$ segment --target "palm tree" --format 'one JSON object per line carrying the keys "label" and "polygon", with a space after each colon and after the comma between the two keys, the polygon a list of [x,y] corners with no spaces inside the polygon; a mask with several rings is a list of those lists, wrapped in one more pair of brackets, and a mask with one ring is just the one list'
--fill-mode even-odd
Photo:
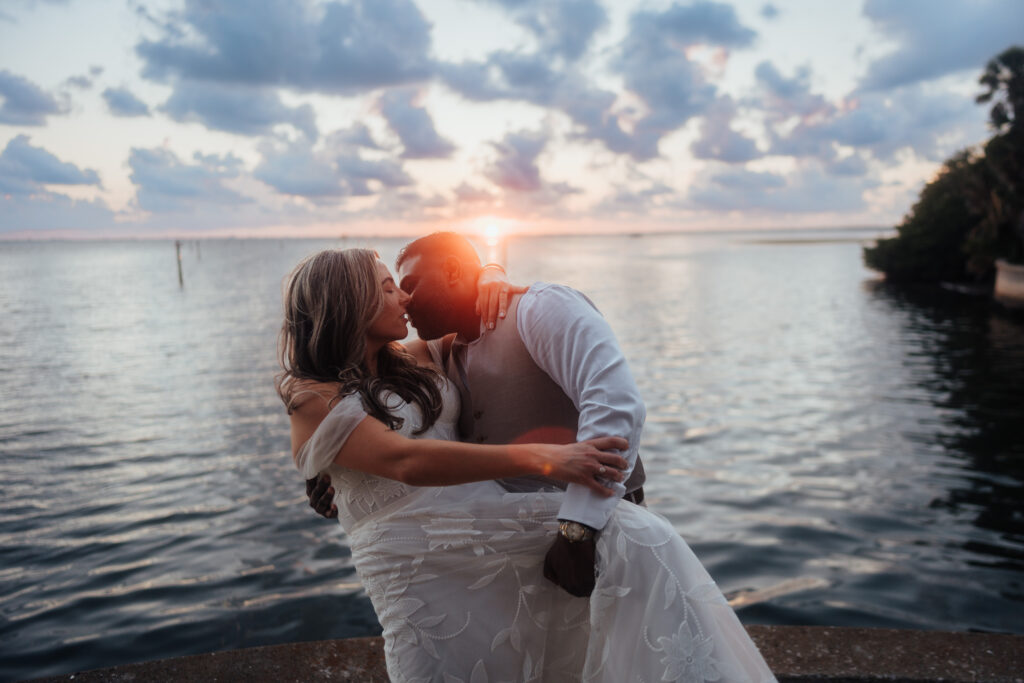
{"label": "palm tree", "polygon": [[989,124],[996,134],[985,146],[984,158],[989,171],[986,187],[975,187],[968,193],[979,208],[984,207],[985,217],[975,228],[969,239],[968,249],[983,261],[992,262],[984,253],[994,251],[1013,261],[1024,262],[1024,120],[1024,48],[1015,45],[989,61],[978,82],[987,90],[976,97],[978,103],[994,102],[991,108]]}
{"label": "palm tree", "polygon": [[990,111],[990,124],[996,133],[1004,133],[1009,128],[1018,128],[1021,124],[1020,118],[1024,111],[1024,48],[1015,45],[989,61],[983,74],[979,79],[980,84],[987,87],[987,91],[978,95],[976,99],[977,103],[987,103],[995,99],[995,103]]}

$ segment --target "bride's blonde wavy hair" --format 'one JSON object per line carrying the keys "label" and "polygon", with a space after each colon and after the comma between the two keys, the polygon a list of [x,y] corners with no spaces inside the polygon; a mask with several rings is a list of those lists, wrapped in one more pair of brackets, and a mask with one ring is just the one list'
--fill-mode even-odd
{"label": "bride's blonde wavy hair", "polygon": [[421,366],[396,342],[385,345],[377,356],[377,375],[370,374],[365,362],[368,328],[382,307],[383,295],[377,269],[378,254],[369,249],[323,250],[303,260],[287,279],[284,290],[284,319],[279,340],[279,359],[283,371],[276,376],[275,386],[290,415],[296,409],[298,396],[310,391],[302,386],[309,381],[339,384],[338,392],[331,401],[332,405],[342,397],[358,392],[367,412],[393,429],[401,428],[402,419],[391,415],[382,397],[383,392],[389,391],[418,406],[424,422],[415,433],[422,433],[435,422],[442,410],[437,371]]}

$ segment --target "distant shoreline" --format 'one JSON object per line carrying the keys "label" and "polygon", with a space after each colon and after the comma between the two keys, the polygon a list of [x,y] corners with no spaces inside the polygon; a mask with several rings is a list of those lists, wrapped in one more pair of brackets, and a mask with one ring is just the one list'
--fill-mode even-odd
{"label": "distant shoreline", "polygon": [[[378,240],[409,240],[424,236],[423,232],[403,234],[349,234],[341,233],[334,235],[237,235],[217,234],[101,235],[71,234],[67,232],[32,235],[22,231],[8,235],[0,234],[0,243],[71,242],[139,242],[180,241],[184,242],[207,241],[232,241],[305,240],[309,241]],[[831,227],[702,228],[667,230],[606,232],[510,233],[504,239],[619,237],[643,239],[652,237],[698,235],[751,235],[777,233],[798,233],[821,232],[827,233],[876,232],[879,238],[894,231],[893,226],[840,226]],[[876,237],[866,237],[862,239],[844,238],[823,238],[809,240],[795,238],[791,240],[774,239],[762,240],[766,243],[858,242]],[[759,244],[763,241],[754,239],[746,242]]]}
{"label": "distant shoreline", "polygon": [[820,238],[812,239],[760,239],[742,240],[741,242],[745,244],[766,245],[805,245],[839,243],[856,243],[858,244],[875,240],[884,235],[873,237]]}

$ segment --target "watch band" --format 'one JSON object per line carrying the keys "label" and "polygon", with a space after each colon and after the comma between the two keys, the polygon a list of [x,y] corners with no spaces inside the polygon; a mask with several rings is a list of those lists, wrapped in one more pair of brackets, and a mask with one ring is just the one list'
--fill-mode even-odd
{"label": "watch band", "polygon": [[567,520],[559,520],[559,534],[569,541],[573,543],[591,540],[595,534],[595,530],[590,527],[578,522]]}

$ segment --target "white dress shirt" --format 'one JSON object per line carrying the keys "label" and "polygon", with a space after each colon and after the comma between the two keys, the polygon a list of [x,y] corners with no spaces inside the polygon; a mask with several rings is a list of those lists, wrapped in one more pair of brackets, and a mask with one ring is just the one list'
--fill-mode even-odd
{"label": "white dress shirt", "polygon": [[[636,461],[646,410],[634,378],[610,326],[592,302],[582,293],[562,285],[536,282],[519,300],[516,322],[521,339],[532,358],[570,398],[579,412],[577,440],[582,441],[603,436],[618,436],[628,440],[629,447],[622,455],[629,463],[628,477]],[[581,484],[569,484],[558,518],[577,521],[597,529],[603,528],[625,491],[624,485],[613,483],[617,496],[603,497]]]}

